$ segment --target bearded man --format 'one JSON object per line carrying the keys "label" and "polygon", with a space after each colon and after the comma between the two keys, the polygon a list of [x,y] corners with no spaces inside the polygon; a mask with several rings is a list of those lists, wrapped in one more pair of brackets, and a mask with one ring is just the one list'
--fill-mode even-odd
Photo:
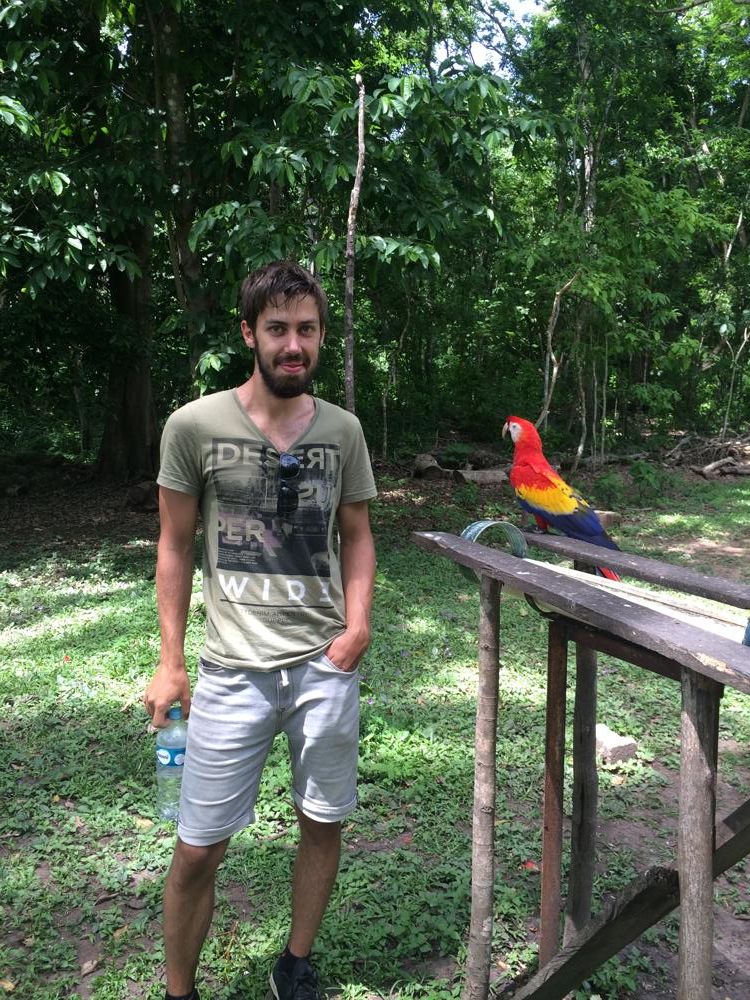
{"label": "bearded man", "polygon": [[[213,915],[215,876],[232,834],[254,822],[256,798],[266,757],[277,733],[287,736],[292,772],[292,793],[300,834],[293,875],[291,926],[287,942],[269,977],[276,1000],[321,1000],[310,955],[338,870],[342,821],[355,807],[359,720],[358,664],[369,643],[375,556],[367,503],[376,493],[365,440],[355,416],[309,393],[326,331],[327,300],[323,289],[309,271],[285,260],[258,269],[244,281],[241,294],[241,336],[255,355],[254,371],[244,385],[187,403],[168,418],[162,438],[159,482],[161,532],[158,546],[156,584],[161,640],[160,661],[143,699],[156,727],[166,726],[169,707],[177,701],[190,719],[175,850],[165,886],[164,912],[167,1000],[199,1000],[195,980],[200,952]],[[195,532],[199,510],[203,525],[203,588],[207,627],[193,696],[186,667],[184,641],[192,588]]]}

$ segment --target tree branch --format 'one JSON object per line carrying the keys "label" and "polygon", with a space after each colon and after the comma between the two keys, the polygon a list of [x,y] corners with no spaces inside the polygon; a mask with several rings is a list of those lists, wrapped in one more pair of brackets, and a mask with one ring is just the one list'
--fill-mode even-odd
{"label": "tree branch", "polygon": [[517,73],[521,71],[521,65],[519,59],[519,54],[516,47],[515,37],[514,33],[510,31],[506,25],[496,12],[488,8],[488,4],[484,3],[480,0],[477,4],[478,8],[491,24],[493,24],[502,35],[506,43],[507,49],[502,51],[491,45],[486,46],[500,55],[506,57]]}
{"label": "tree branch", "polygon": [[[553,351],[553,336],[559,315],[562,297],[571,286],[580,274],[580,268],[561,288],[556,291],[547,327],[546,336],[545,381],[545,397],[542,410],[535,423],[536,428],[541,426],[548,414],[555,385],[562,360],[562,354],[559,360]],[[551,376],[549,369],[552,364]]]}

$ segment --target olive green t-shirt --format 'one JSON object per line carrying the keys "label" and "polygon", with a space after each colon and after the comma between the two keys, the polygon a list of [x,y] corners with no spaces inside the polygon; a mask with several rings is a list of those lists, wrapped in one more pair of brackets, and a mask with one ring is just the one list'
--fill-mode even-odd
{"label": "olive green t-shirt", "polygon": [[279,452],[246,414],[234,389],[196,399],[172,413],[164,427],[158,484],[199,498],[204,530],[203,559],[203,589],[207,618],[203,658],[219,665],[269,671],[302,663],[324,651],[345,627],[345,610],[340,568],[333,545],[335,517],[340,504],[371,500],[376,491],[365,440],[357,417],[317,397],[312,422],[288,451],[299,459],[300,469],[292,484],[298,493],[298,510],[284,518],[277,516]]}

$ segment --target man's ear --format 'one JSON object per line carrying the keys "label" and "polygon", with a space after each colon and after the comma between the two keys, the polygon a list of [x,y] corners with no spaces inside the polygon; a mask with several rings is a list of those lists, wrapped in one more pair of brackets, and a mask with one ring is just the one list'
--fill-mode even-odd
{"label": "man's ear", "polygon": [[326,330],[325,326],[321,326],[321,334],[320,345],[318,346],[322,347],[325,340],[326,334]]}
{"label": "man's ear", "polygon": [[254,333],[245,320],[241,320],[241,333],[244,341],[249,348],[253,350],[255,349],[255,340]]}

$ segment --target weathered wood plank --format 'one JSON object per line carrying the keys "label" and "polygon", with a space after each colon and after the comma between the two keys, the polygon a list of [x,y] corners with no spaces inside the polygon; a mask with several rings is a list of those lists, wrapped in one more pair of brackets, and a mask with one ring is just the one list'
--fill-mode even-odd
{"label": "weathered wood plank", "polygon": [[569,639],[575,643],[585,645],[593,649],[621,659],[632,664],[652,671],[675,681],[681,681],[681,668],[673,660],[601,631],[572,620],[568,622]]}
{"label": "weathered wood plank", "polygon": [[567,639],[564,624],[553,620],[549,624],[545,744],[545,766],[543,810],[540,933],[539,961],[542,966],[555,955],[559,946],[561,902],[564,770],[567,668]]}
{"label": "weathered wood plank", "polygon": [[465,981],[461,1000],[486,1000],[488,994],[492,939],[494,888],[494,828],[496,797],[496,752],[499,687],[499,606],[501,585],[495,580],[483,575],[480,585],[480,613],[475,748],[475,761],[472,854],[471,916]]}
{"label": "weathered wood plank", "polygon": [[571,831],[570,837],[571,851],[564,939],[565,944],[590,920],[596,855],[597,806],[598,796],[598,773],[596,756],[597,670],[597,656],[594,650],[582,645],[576,645],[576,679],[573,730],[573,777]]}
{"label": "weathered wood plank", "polygon": [[741,643],[747,622],[747,613],[740,609],[734,609],[722,604],[692,595],[676,595],[672,592],[647,590],[643,586],[596,576],[592,572],[584,573],[565,565],[544,563],[537,560],[528,560],[536,564],[544,565],[555,572],[575,578],[603,590],[618,594],[634,602],[661,611],[673,618],[686,621],[708,631],[714,632]]}
{"label": "weathered wood plank", "polygon": [[460,564],[490,576],[547,604],[564,614],[660,654],[700,674],[750,694],[750,648],[683,622],[677,622],[659,611],[631,604],[625,599],[572,578],[562,576],[544,567],[442,532],[421,532],[412,534],[413,541],[423,549],[441,554]]}
{"label": "weathered wood plank", "polygon": [[712,991],[713,941],[713,880],[712,861],[714,852],[716,781],[718,750],[718,722],[721,685],[685,669],[682,680],[682,705],[680,781],[678,837],[678,859],[681,893],[677,1000],[710,1000]]}
{"label": "weathered wood plank", "polygon": [[[542,969],[512,993],[513,1000],[560,1000],[577,987],[602,964],[638,937],[679,905],[679,879],[676,867],[655,867],[639,877],[585,927]],[[748,801],[717,825],[717,840],[722,844],[713,855],[713,873],[715,878],[750,854],[750,801]]]}
{"label": "weathered wood plank", "polygon": [[661,561],[616,550],[607,550],[560,536],[530,532],[522,532],[528,545],[575,559],[590,565],[604,565],[638,579],[659,584],[665,587],[705,597],[739,608],[750,609],[750,586],[739,582],[697,572],[688,568],[666,563]]}

